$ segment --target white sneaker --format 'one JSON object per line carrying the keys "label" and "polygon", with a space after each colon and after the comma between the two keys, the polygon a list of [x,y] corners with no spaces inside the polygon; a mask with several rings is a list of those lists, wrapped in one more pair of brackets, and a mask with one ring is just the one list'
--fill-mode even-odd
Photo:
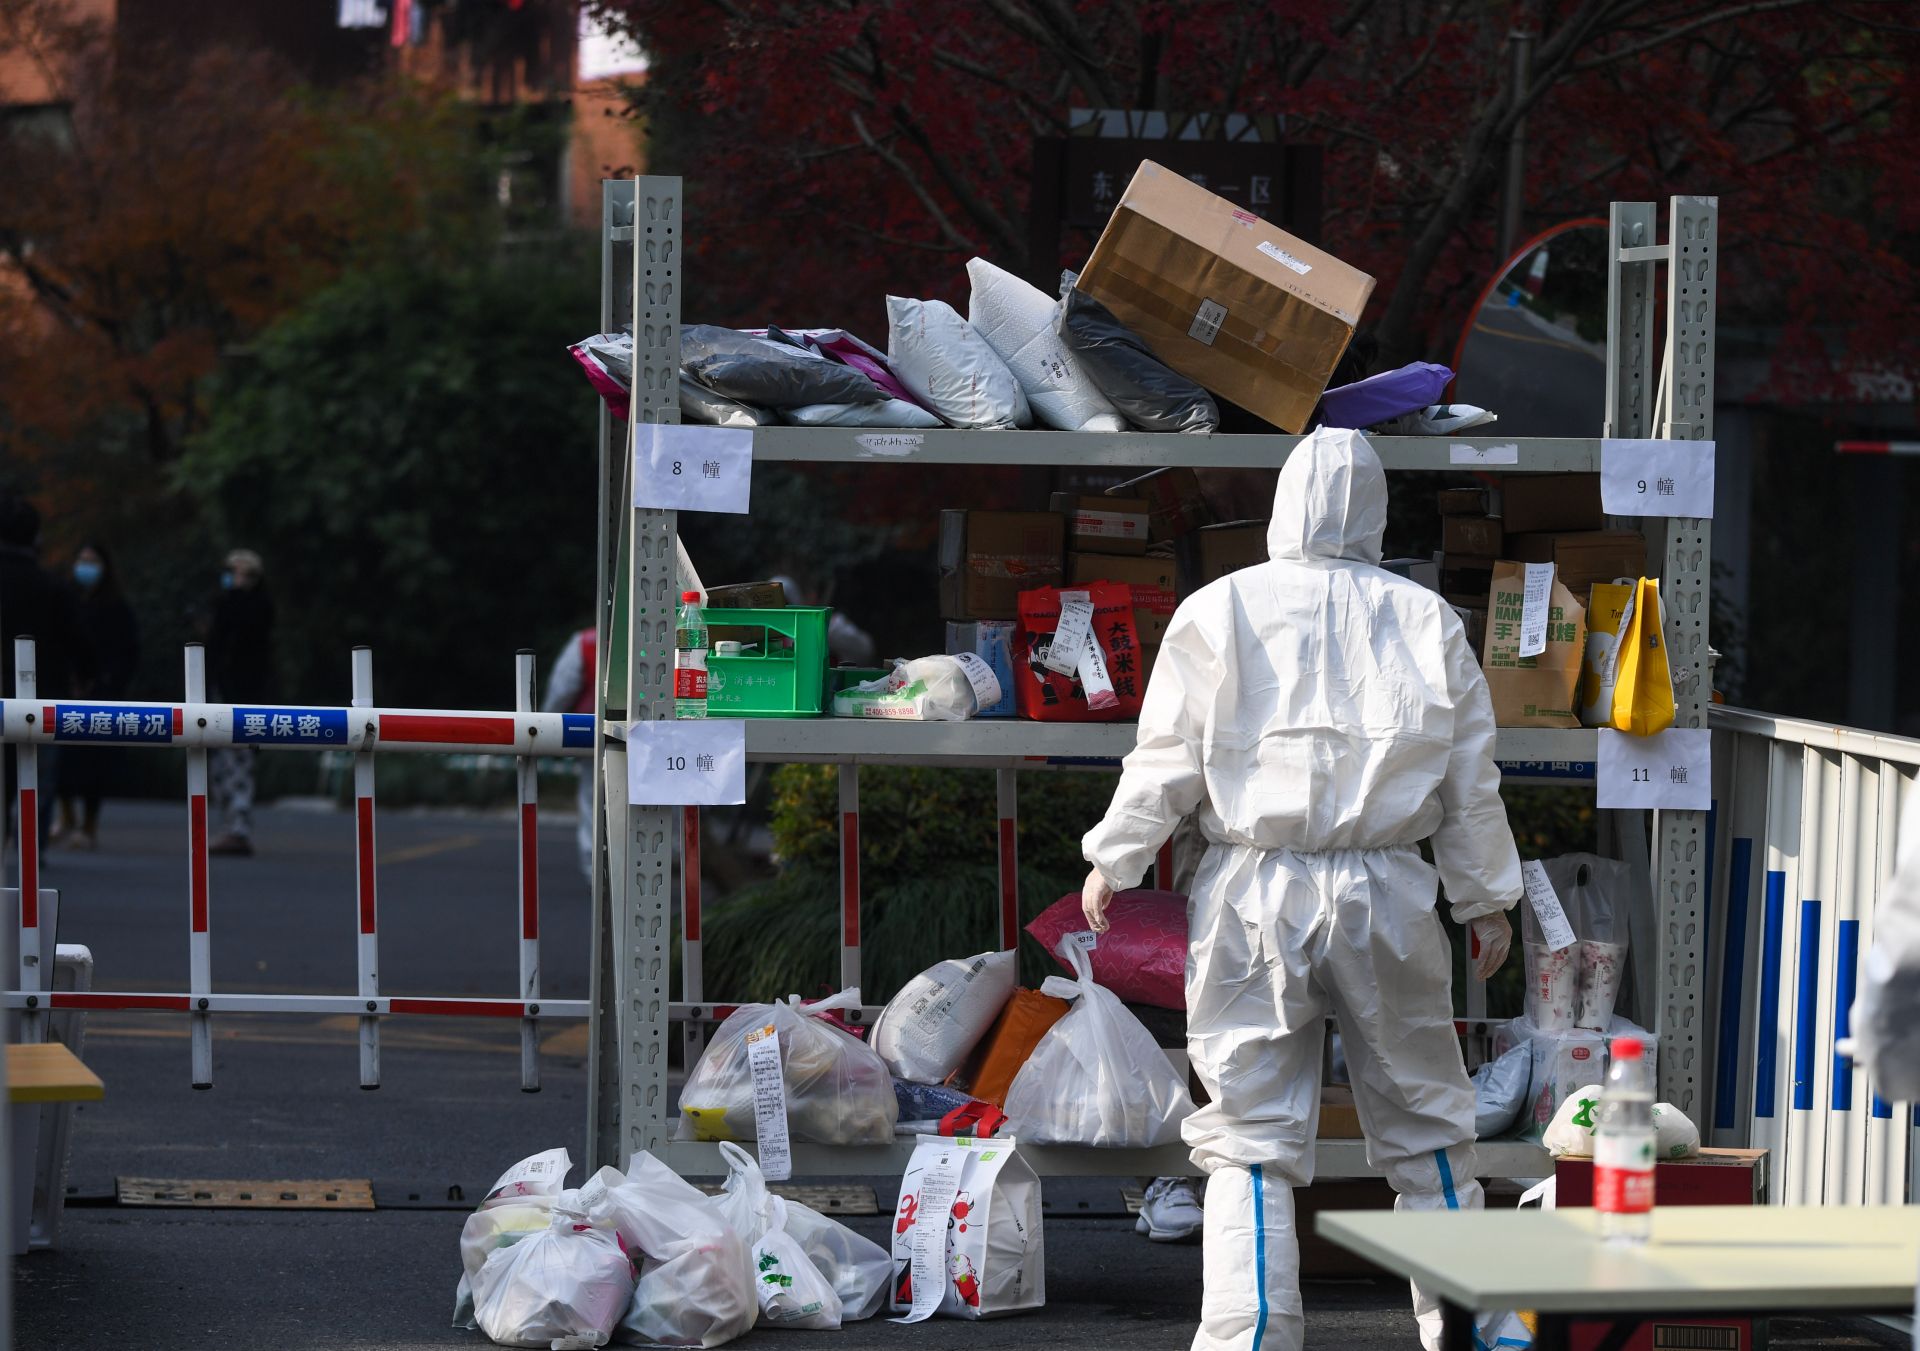
{"label": "white sneaker", "polygon": [[1159,1177],[1147,1187],[1135,1231],[1157,1242],[1179,1243],[1199,1240],[1204,1222],[1201,1201],[1193,1179],[1185,1177]]}

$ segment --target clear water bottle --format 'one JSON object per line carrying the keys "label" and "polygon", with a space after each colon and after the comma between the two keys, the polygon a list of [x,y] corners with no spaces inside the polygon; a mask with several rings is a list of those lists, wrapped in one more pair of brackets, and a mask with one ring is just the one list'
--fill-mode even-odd
{"label": "clear water bottle", "polygon": [[1609,1242],[1642,1243],[1649,1238],[1655,1194],[1656,1131],[1653,1118],[1653,1087],[1642,1040],[1636,1037],[1618,1037],[1611,1044],[1611,1063],[1601,1097],[1595,1140],[1594,1192],[1600,1235]]}
{"label": "clear water bottle", "polygon": [[677,621],[674,675],[675,716],[680,719],[704,719],[707,715],[709,632],[700,605],[699,592],[683,592]]}

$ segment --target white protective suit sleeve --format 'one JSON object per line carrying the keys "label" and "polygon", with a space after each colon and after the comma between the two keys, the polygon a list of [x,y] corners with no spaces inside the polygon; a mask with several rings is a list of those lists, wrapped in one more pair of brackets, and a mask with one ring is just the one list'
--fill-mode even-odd
{"label": "white protective suit sleeve", "polygon": [[1083,838],[1083,855],[1117,892],[1139,887],[1162,844],[1168,840],[1182,819],[1197,809],[1205,795],[1203,751],[1208,709],[1212,706],[1221,676],[1217,651],[1190,614],[1176,613],[1166,633],[1144,697],[1135,748],[1123,760],[1121,778],[1104,819]]}
{"label": "white protective suit sleeve", "polygon": [[1446,775],[1439,789],[1444,815],[1431,840],[1435,863],[1457,924],[1510,908],[1524,893],[1517,850],[1500,793],[1501,776],[1495,757],[1497,732],[1489,690],[1457,615],[1445,614],[1446,665],[1449,694],[1455,711],[1454,738]]}
{"label": "white protective suit sleeve", "polygon": [[1900,823],[1895,871],[1873,914],[1874,942],[1865,962],[1861,991],[1850,1023],[1861,1057],[1872,1076],[1874,1092],[1884,1099],[1905,1102],[1920,1101],[1920,793],[1910,788],[1908,804]]}

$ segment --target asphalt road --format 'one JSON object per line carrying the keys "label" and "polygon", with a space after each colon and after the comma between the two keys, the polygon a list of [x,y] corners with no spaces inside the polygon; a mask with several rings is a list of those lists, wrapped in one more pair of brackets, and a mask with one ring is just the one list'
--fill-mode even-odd
{"label": "asphalt road", "polygon": [[[358,1348],[484,1347],[481,1335],[449,1328],[462,1211],[449,1192],[471,1199],[518,1157],[559,1144],[584,1157],[585,1028],[555,1028],[544,1041],[542,1093],[519,1093],[517,1030],[480,1020],[392,1019],[383,1028],[383,1087],[359,1090],[353,1019],[226,1017],[215,1020],[215,1088],[190,1089],[187,1034],[173,1015],[93,1015],[84,1054],[109,1086],[106,1101],[79,1110],[70,1177],[85,1203],[68,1209],[59,1247],[15,1263],[15,1346],[39,1351],[205,1351],[205,1347]],[[1197,1316],[1200,1250],[1147,1243],[1120,1217],[1114,1182],[1049,1183],[1048,1309],[1029,1318],[984,1327],[940,1321],[907,1329],[879,1320],[818,1336],[849,1350],[1049,1345],[1109,1351],[1186,1348]],[[503,995],[515,985],[514,830],[507,815],[386,813],[379,824],[383,989],[407,994]],[[272,808],[260,814],[257,857],[212,864],[215,979],[221,989],[343,992],[353,987],[352,826],[347,815]],[[44,878],[62,891],[62,938],[94,950],[97,988],[181,991],[187,973],[182,808],[110,803],[98,854],[53,854]],[[118,1177],[236,1180],[372,1179],[383,1208],[355,1213],[127,1208],[107,1203]],[[1363,1279],[1308,1282],[1308,1345],[1370,1351],[1417,1347],[1403,1285]],[[586,992],[586,889],[572,867],[570,825],[555,821],[541,833],[545,994],[576,997]],[[1777,1323],[1774,1345],[1874,1345],[1867,1332],[1807,1324],[1805,1341]],[[765,1351],[807,1335],[757,1332],[739,1345]],[[880,1238],[884,1219],[854,1219],[854,1226]]]}
{"label": "asphalt road", "polygon": [[1590,344],[1520,308],[1507,306],[1498,294],[1478,315],[1462,354],[1454,398],[1497,412],[1500,421],[1488,431],[1500,434],[1531,437],[1590,437],[1603,412],[1605,385],[1605,345]]}

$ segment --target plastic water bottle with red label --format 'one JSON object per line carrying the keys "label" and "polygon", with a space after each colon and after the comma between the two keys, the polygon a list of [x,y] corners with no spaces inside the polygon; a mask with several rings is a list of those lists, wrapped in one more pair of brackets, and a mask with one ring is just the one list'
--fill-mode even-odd
{"label": "plastic water bottle with red label", "polygon": [[1607,1241],[1622,1243],[1645,1243],[1649,1237],[1655,1196],[1656,1129],[1653,1118],[1653,1089],[1642,1040],[1636,1037],[1619,1037],[1612,1042],[1610,1067],[1602,1092],[1595,1141],[1594,1193],[1600,1234]]}
{"label": "plastic water bottle with red label", "polygon": [[709,631],[700,606],[700,594],[695,591],[683,592],[677,623],[674,674],[675,717],[679,719],[703,719],[707,717]]}

